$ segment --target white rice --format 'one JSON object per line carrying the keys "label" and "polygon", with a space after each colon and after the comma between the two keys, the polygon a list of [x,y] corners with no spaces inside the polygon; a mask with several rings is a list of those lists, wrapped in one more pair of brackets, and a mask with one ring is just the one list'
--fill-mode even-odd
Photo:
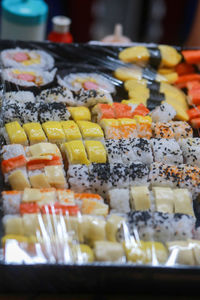
{"label": "white rice", "polygon": [[25,153],[24,147],[21,145],[17,144],[13,144],[11,145],[7,145],[3,146],[1,153],[2,151],[2,156],[3,160],[5,160],[15,157],[22,155],[26,156]]}
{"label": "white rice", "polygon": [[164,103],[157,107],[153,110],[152,110],[150,114],[152,118],[152,121],[156,123],[157,122],[167,122],[171,120],[176,116],[176,112],[174,108],[169,104],[165,102],[166,103]]}
{"label": "white rice", "polygon": [[20,192],[13,194],[2,194],[3,208],[4,214],[18,214],[19,212],[19,207],[21,202],[22,196],[22,192]]}
{"label": "white rice", "polygon": [[115,188],[117,189],[113,189],[108,192],[109,197],[109,201],[111,209],[113,209],[117,212],[122,213],[126,213],[130,211],[129,196],[129,190],[127,189],[123,189]]}
{"label": "white rice", "polygon": [[5,97],[4,98],[5,104],[8,103],[20,103],[31,102],[35,103],[36,100],[34,94],[32,92],[28,91],[19,91],[15,92],[9,92],[5,93]]}

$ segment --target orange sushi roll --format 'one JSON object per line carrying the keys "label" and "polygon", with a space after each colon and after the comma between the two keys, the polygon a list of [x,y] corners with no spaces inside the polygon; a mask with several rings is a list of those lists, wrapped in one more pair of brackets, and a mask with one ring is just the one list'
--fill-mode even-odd
{"label": "orange sushi roll", "polygon": [[114,119],[115,117],[115,113],[112,105],[108,104],[104,104],[100,103],[93,107],[92,111],[94,118],[94,122],[96,119],[98,123],[101,119]]}
{"label": "orange sushi roll", "polygon": [[123,138],[134,138],[138,137],[136,122],[134,119],[125,118],[122,118],[118,119],[118,120],[120,128],[121,136]]}
{"label": "orange sushi roll", "polygon": [[117,102],[113,103],[113,107],[115,115],[115,117],[116,119],[121,118],[132,118],[132,111],[131,107],[126,104],[120,103],[115,103]]}
{"label": "orange sushi roll", "polygon": [[150,116],[145,116],[135,115],[134,118],[135,119],[137,123],[137,133],[139,138],[145,138],[150,139],[152,136],[152,130],[151,126],[152,124],[152,120]]}

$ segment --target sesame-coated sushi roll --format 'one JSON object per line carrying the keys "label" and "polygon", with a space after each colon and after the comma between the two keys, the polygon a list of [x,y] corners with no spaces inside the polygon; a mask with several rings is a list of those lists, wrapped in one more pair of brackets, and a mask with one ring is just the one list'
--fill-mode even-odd
{"label": "sesame-coated sushi roll", "polygon": [[42,50],[34,50],[18,48],[14,48],[16,49],[7,49],[2,51],[1,54],[1,60],[5,68],[6,67],[13,67],[17,68],[24,67],[28,67],[45,70],[52,69],[54,65],[54,59],[51,55],[46,52]]}
{"label": "sesame-coated sushi roll", "polygon": [[150,114],[152,118],[152,121],[156,123],[157,122],[166,122],[170,121],[176,116],[176,112],[174,108],[169,104],[168,103],[164,103],[154,109]]}
{"label": "sesame-coated sushi roll", "polygon": [[184,163],[183,162],[183,157],[182,152],[179,145],[175,139],[163,139],[160,138],[156,139],[151,139],[151,144],[153,152],[155,162],[160,162],[168,164],[173,164],[175,165]]}
{"label": "sesame-coated sushi roll", "polygon": [[88,166],[84,165],[80,165],[76,164],[78,165],[69,165],[68,172],[67,171],[68,182],[71,189],[79,193],[91,191],[91,187],[92,181],[90,180],[89,169],[88,171]]}
{"label": "sesame-coated sushi roll", "polygon": [[170,139],[171,138],[175,138],[175,135],[173,130],[172,125],[171,123],[166,123],[158,122],[156,123],[152,123],[153,137],[158,138],[166,138]]}
{"label": "sesame-coated sushi roll", "polygon": [[192,127],[186,122],[178,121],[174,122],[176,121],[172,122],[171,123],[174,133],[176,141],[177,140],[181,138],[186,138],[193,137],[193,132]]}
{"label": "sesame-coated sushi roll", "polygon": [[129,190],[127,189],[122,189],[117,188],[110,190],[108,193],[110,208],[117,213],[117,212],[122,213],[127,213],[130,211],[129,196]]}
{"label": "sesame-coated sushi roll", "polygon": [[63,103],[40,103],[38,110],[39,118],[39,120],[41,123],[49,121],[65,121],[69,119],[70,115],[70,114],[65,104]]}
{"label": "sesame-coated sushi roll", "polygon": [[35,103],[36,101],[35,97],[33,93],[29,91],[18,91],[16,92],[9,92],[5,93],[4,98],[5,104],[8,103],[21,103],[30,102]]}
{"label": "sesame-coated sushi roll", "polygon": [[200,138],[188,138],[184,139],[179,139],[178,143],[179,143],[181,149],[183,154],[184,162],[185,163],[192,166],[196,166],[200,167]]}
{"label": "sesame-coated sushi roll", "polygon": [[148,185],[148,181],[149,169],[144,163],[138,162],[133,162],[129,167],[129,185],[132,186]]}
{"label": "sesame-coated sushi roll", "polygon": [[47,142],[47,139],[40,123],[27,123],[23,125],[23,128],[28,137],[30,145],[43,142]]}
{"label": "sesame-coated sushi roll", "polygon": [[113,102],[113,100],[111,94],[105,91],[101,90],[96,90],[94,89],[90,90],[86,90],[82,89],[79,91],[74,93],[74,104],[71,105],[76,106],[81,106],[92,107],[97,104],[99,103],[103,103],[112,104]]}
{"label": "sesame-coated sushi roll", "polygon": [[72,105],[74,102],[74,98],[72,92],[68,89],[64,87],[58,86],[56,87],[54,87],[41,91],[41,93],[36,97],[36,101],[39,102],[56,103],[64,103],[68,105]]}
{"label": "sesame-coated sushi roll", "polygon": [[195,228],[196,218],[195,218],[192,216],[185,214],[177,213],[173,215],[172,224],[173,232],[173,236],[171,240],[183,240],[192,239]]}
{"label": "sesame-coated sushi roll", "polygon": [[7,123],[14,121],[18,121],[22,124],[29,122],[37,122],[38,120],[38,105],[32,102],[19,103],[15,102],[17,103],[5,104],[4,111],[4,122]]}
{"label": "sesame-coated sushi roll", "polygon": [[5,139],[7,144],[16,144],[27,145],[28,143],[27,137],[24,130],[17,121],[13,121],[15,122],[12,122],[5,124],[5,128],[3,128],[1,129],[1,133]]}
{"label": "sesame-coated sushi roll", "polygon": [[154,240],[157,241],[162,242],[164,243],[172,240],[175,233],[174,231],[173,224],[173,218],[174,214],[165,213],[161,212],[154,212],[153,215],[154,233]]}
{"label": "sesame-coated sushi roll", "polygon": [[121,188],[128,188],[129,186],[129,182],[131,171],[129,170],[129,166],[128,166],[124,164],[116,163],[114,163],[110,165],[111,178],[110,179],[112,182],[112,187]]}
{"label": "sesame-coated sushi roll", "polygon": [[107,139],[119,139],[123,136],[121,136],[121,132],[120,128],[119,121],[115,119],[103,119],[100,121],[100,125],[104,131],[105,137]]}
{"label": "sesame-coated sushi roll", "polygon": [[181,168],[182,166],[183,172],[182,179],[180,182],[179,186],[182,188],[187,188],[194,196],[195,198],[195,194],[197,195],[199,190],[200,174],[200,168],[192,166],[186,165],[182,164],[184,165],[180,165]]}
{"label": "sesame-coated sushi roll", "polygon": [[85,121],[91,121],[91,115],[90,111],[87,107],[83,107],[79,106],[80,107],[68,107],[68,109],[70,113],[73,120],[76,121],[80,120]]}
{"label": "sesame-coated sushi roll", "polygon": [[179,187],[181,182],[183,178],[183,168],[180,166],[171,165],[160,163],[154,162],[156,163],[151,164],[150,168],[149,179],[151,186],[165,186],[175,188],[175,187]]}
{"label": "sesame-coated sushi roll", "polygon": [[133,155],[131,159],[132,163],[134,161],[139,161],[145,164],[149,165],[153,162],[153,158],[152,151],[151,149],[149,140],[144,138],[135,138],[133,139],[129,139],[130,145],[132,149]]}
{"label": "sesame-coated sushi roll", "polygon": [[108,161],[110,164],[115,163],[123,163],[122,159],[122,155],[121,148],[119,142],[119,140],[113,139],[105,139],[105,141],[104,143],[108,158]]}

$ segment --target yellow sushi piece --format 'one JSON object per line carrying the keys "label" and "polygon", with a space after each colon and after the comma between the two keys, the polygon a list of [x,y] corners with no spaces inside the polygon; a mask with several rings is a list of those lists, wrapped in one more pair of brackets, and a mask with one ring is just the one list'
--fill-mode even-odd
{"label": "yellow sushi piece", "polygon": [[173,259],[174,256],[174,264],[194,265],[195,265],[195,256],[193,250],[194,245],[192,245],[192,243],[188,241],[182,241],[176,240],[178,241],[167,242],[166,244],[168,248],[169,253],[169,257]]}
{"label": "yellow sushi piece", "polygon": [[73,257],[75,262],[79,262],[84,263],[90,262],[90,263],[94,261],[94,255],[93,251],[88,245],[84,244],[78,244],[76,245],[72,245],[72,249],[71,247]]}
{"label": "yellow sushi piece", "polygon": [[138,136],[137,131],[136,120],[127,118],[119,118],[118,120],[120,128],[121,136],[123,138],[133,138]]}
{"label": "yellow sushi piece", "polygon": [[5,235],[24,235],[24,229],[23,222],[21,217],[16,215],[12,215],[14,216],[5,219],[4,224],[4,229]]}
{"label": "yellow sushi piece", "polygon": [[87,156],[83,142],[79,140],[75,140],[77,141],[71,141],[63,144],[62,147],[63,151],[64,151],[67,158],[69,164],[84,164],[88,165],[90,162],[87,157]]}
{"label": "yellow sushi piece", "polygon": [[125,223],[125,219],[120,216],[113,214],[112,214],[108,216],[106,224],[106,237],[108,241],[117,242],[117,238],[116,240],[118,229],[123,225],[121,224]]}
{"label": "yellow sushi piece", "polygon": [[171,68],[175,66],[180,62],[182,58],[181,54],[179,54],[177,50],[173,47],[165,45],[159,45],[158,47],[160,51],[162,59],[161,58],[161,63],[160,67],[166,66],[165,67]]}
{"label": "yellow sushi piece", "polygon": [[91,215],[106,216],[108,215],[108,211],[109,209],[108,205],[101,202],[89,199],[83,199],[81,207],[81,210],[82,214]]}
{"label": "yellow sushi piece", "polygon": [[25,188],[29,188],[30,186],[30,184],[27,178],[26,178],[21,170],[17,170],[13,172],[8,176],[8,181],[10,185],[13,190],[17,190],[21,191],[25,189]]}
{"label": "yellow sushi piece", "polygon": [[137,46],[133,47],[127,48],[123,50],[119,53],[119,59],[126,63],[139,62],[148,62],[150,56],[149,52],[147,48],[143,46]]}
{"label": "yellow sushi piece", "polygon": [[27,145],[28,143],[27,137],[25,132],[23,128],[21,126],[17,121],[13,121],[15,122],[12,122],[5,124],[5,128],[9,138],[10,143],[12,144],[16,144]]}
{"label": "yellow sushi piece", "polygon": [[138,86],[133,89],[128,91],[129,98],[137,101],[143,101],[141,102],[147,101],[147,100],[150,96],[150,90],[144,86]]}
{"label": "yellow sushi piece", "polygon": [[154,194],[155,200],[156,211],[157,211],[165,213],[173,213],[174,211],[174,194],[171,188],[163,187],[153,187],[152,189]]}
{"label": "yellow sushi piece", "polygon": [[131,187],[130,192],[130,203],[132,208],[136,210],[149,210],[151,206],[150,198],[150,194],[149,190],[147,186],[133,186],[135,187]]}
{"label": "yellow sushi piece", "polygon": [[41,123],[35,123],[31,122],[33,123],[27,123],[23,125],[23,130],[24,128],[25,132],[27,135],[31,145],[32,144],[33,144],[47,141],[46,137],[42,128],[40,124]]}
{"label": "yellow sushi piece", "polygon": [[92,122],[86,121],[77,121],[77,123],[81,132],[83,138],[86,139],[102,139],[104,136],[103,132],[101,128],[98,124]]}
{"label": "yellow sushi piece", "polygon": [[68,189],[57,189],[56,192],[58,201],[61,203],[63,203],[69,205],[75,205],[75,201],[74,192]]}
{"label": "yellow sushi piece", "polygon": [[80,120],[91,121],[91,115],[90,111],[87,107],[83,107],[79,106],[81,107],[68,107],[68,109],[74,121]]}
{"label": "yellow sushi piece", "polygon": [[45,188],[49,188],[51,187],[48,181],[46,176],[44,175],[46,174],[41,173],[43,174],[32,175],[34,176],[29,176],[30,181],[32,188],[40,188],[38,189]]}
{"label": "yellow sushi piece", "polygon": [[145,116],[135,115],[134,118],[136,120],[138,136],[140,138],[147,138],[147,139],[151,138],[152,134],[151,123],[152,125],[152,118],[149,116]]}
{"label": "yellow sushi piece", "polygon": [[99,141],[91,141],[87,140],[89,141],[85,141],[85,147],[87,152],[88,158],[91,163],[106,163],[107,160],[106,151],[103,144]]}
{"label": "yellow sushi piece", "polygon": [[6,242],[10,240],[14,240],[21,243],[28,243],[29,241],[28,237],[27,237],[23,235],[12,234],[8,234],[4,236],[3,235],[2,241],[1,239],[3,247],[5,246]]}
{"label": "yellow sushi piece", "polygon": [[153,263],[153,255],[155,260],[160,263],[165,263],[168,257],[168,252],[164,245],[162,243],[158,242],[143,242],[145,241],[136,242],[132,241],[134,242],[126,242],[124,243],[124,247],[127,259],[129,261],[136,263],[144,264]]}
{"label": "yellow sushi piece", "polygon": [[52,186],[50,187],[61,188],[65,188],[66,186],[66,181],[64,175],[63,169],[62,166],[58,165],[54,165],[56,166],[45,166],[44,171],[49,184]]}
{"label": "yellow sushi piece", "polygon": [[129,105],[130,104],[134,104],[139,105],[141,103],[145,105],[146,107],[146,99],[136,100],[130,99],[128,100],[122,100],[122,103],[125,104]]}
{"label": "yellow sushi piece", "polygon": [[77,140],[81,139],[82,138],[81,133],[77,124],[73,121],[61,121],[60,123],[65,134],[66,140],[66,141]]}
{"label": "yellow sushi piece", "polygon": [[121,134],[119,122],[117,119],[102,119],[100,122],[100,126],[103,128],[105,135],[106,138],[109,139],[119,139],[121,138]]}
{"label": "yellow sushi piece", "polygon": [[173,192],[174,196],[175,212],[176,213],[181,213],[190,215],[194,216],[194,212],[193,207],[192,200],[188,190],[186,189],[174,189]]}
{"label": "yellow sushi piece", "polygon": [[176,72],[175,71],[175,69],[171,68],[159,68],[158,71],[159,74],[164,75],[168,74]]}
{"label": "yellow sushi piece", "polygon": [[44,123],[43,122],[42,126],[44,130],[49,142],[56,143],[61,143],[65,141],[65,135],[61,125],[60,122],[54,121],[48,121]]}
{"label": "yellow sushi piece", "polygon": [[170,85],[171,84],[175,83],[178,78],[178,74],[175,72],[173,72],[168,74],[162,75],[160,73],[160,76],[164,76],[166,80],[166,83],[167,81]]}
{"label": "yellow sushi piece", "polygon": [[29,156],[34,156],[32,157],[41,156],[45,156],[54,154],[61,157],[61,153],[57,145],[50,143],[39,143],[34,145],[33,145],[28,148]]}

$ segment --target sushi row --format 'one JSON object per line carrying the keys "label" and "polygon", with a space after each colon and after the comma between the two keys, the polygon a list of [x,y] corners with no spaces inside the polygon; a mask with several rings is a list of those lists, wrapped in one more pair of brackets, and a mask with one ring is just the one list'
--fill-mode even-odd
{"label": "sushi row", "polygon": [[108,213],[108,205],[104,203],[103,198],[97,194],[85,193],[75,193],[71,190],[65,189],[57,189],[53,188],[37,189],[25,188],[24,191],[2,191],[2,197],[3,209],[4,215],[16,215],[33,214],[39,213],[44,214],[48,214],[76,216],[80,213],[84,215],[86,214],[95,215],[106,216]]}
{"label": "sushi row", "polygon": [[190,215],[194,217],[193,204],[191,195],[187,189],[172,189],[168,187],[153,187],[151,192],[146,185],[142,186],[134,186],[129,189],[113,189],[108,192],[109,202],[111,210],[116,213],[127,213],[134,210],[139,211],[143,211],[148,210],[166,213],[181,213]]}
{"label": "sushi row", "polygon": [[[20,216],[7,216],[3,219],[5,234],[2,240],[4,250],[5,260],[11,262],[16,262],[16,256],[13,255],[13,247],[18,252],[22,252],[17,262],[29,263],[33,260],[40,263],[71,262],[89,262],[98,261],[129,262],[137,264],[147,264],[154,265],[165,264],[169,266],[177,264],[199,265],[199,252],[200,244],[199,240],[193,239],[192,228],[194,229],[194,225],[191,218],[186,215],[174,214],[168,214],[154,213],[154,235],[157,240],[161,237],[161,241],[143,240],[139,240],[139,236],[135,237],[138,228],[140,233],[148,225],[149,237],[152,237],[151,233],[152,225],[148,217],[149,212],[136,212],[127,216],[127,220],[116,215],[109,215],[107,219],[90,216],[81,216],[80,218],[69,216],[55,216],[51,216],[32,214]],[[125,243],[119,240],[122,227],[126,233]],[[137,222],[137,226],[134,231],[134,236],[129,234],[129,228],[132,228],[135,221]],[[170,234],[166,235],[166,228],[170,224]],[[59,232],[56,229],[59,224],[63,230]],[[167,240],[172,237],[171,241]],[[76,243],[72,242],[76,240]]]}

